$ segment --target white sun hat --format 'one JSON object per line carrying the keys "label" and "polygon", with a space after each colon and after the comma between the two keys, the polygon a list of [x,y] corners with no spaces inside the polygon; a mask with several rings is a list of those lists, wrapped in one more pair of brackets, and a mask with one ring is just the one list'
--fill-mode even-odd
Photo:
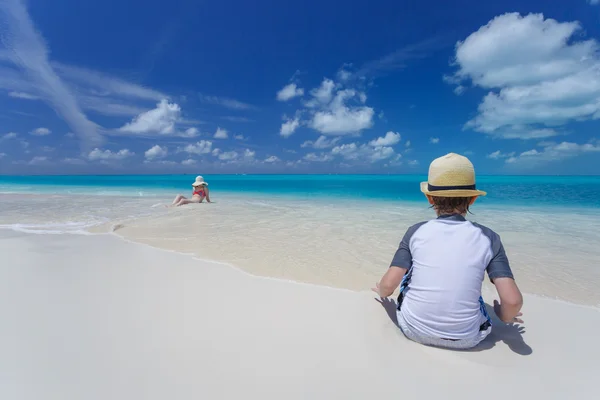
{"label": "white sun hat", "polygon": [[203,177],[201,176],[197,176],[194,183],[192,185],[193,187],[200,186],[207,186],[209,185],[205,182]]}
{"label": "white sun hat", "polygon": [[429,168],[428,181],[421,183],[421,191],[427,195],[439,197],[465,197],[484,196],[488,193],[476,189],[476,183],[474,166],[468,158],[454,153],[449,153],[432,161]]}

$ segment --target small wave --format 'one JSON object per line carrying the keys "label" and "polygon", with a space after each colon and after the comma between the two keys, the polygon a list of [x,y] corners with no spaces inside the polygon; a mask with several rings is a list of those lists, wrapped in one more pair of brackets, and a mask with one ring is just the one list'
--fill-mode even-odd
{"label": "small wave", "polygon": [[17,232],[35,234],[52,234],[56,235],[65,234],[77,234],[88,235],[92,234],[85,229],[96,226],[107,221],[95,221],[93,222],[70,222],[60,223],[38,224],[23,224],[19,223],[13,224],[0,224],[0,229],[9,229]]}

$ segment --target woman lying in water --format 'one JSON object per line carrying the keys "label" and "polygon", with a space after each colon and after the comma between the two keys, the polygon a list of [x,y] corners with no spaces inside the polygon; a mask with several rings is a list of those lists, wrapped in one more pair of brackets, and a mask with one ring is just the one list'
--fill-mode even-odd
{"label": "woman lying in water", "polygon": [[198,176],[195,181],[192,185],[193,191],[191,199],[188,199],[182,195],[177,195],[172,204],[172,206],[180,206],[185,204],[196,203],[200,203],[205,200],[210,203],[208,184],[204,180],[202,176]]}

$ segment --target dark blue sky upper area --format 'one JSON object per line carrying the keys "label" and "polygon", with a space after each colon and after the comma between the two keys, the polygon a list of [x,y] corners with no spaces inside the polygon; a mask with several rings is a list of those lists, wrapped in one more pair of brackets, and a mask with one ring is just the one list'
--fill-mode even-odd
{"label": "dark blue sky upper area", "polygon": [[256,172],[423,173],[432,159],[451,151],[468,155],[482,173],[511,174],[599,174],[600,58],[597,51],[600,6],[581,0],[566,2],[528,1],[483,2],[479,1],[307,1],[296,3],[277,1],[116,1],[88,2],[74,1],[8,0],[0,8],[0,24],[6,27],[0,34],[0,173],[59,173]]}

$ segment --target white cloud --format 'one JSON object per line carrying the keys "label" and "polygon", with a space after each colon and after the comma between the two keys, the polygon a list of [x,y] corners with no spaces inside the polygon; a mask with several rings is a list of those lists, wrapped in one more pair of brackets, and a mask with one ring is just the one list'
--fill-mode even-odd
{"label": "white cloud", "polygon": [[184,131],[182,136],[191,138],[199,135],[199,131],[198,129],[194,127],[190,127]]}
{"label": "white cloud", "polygon": [[222,151],[218,148],[216,148],[212,150],[212,155],[215,156],[219,155],[221,152]]}
{"label": "white cloud", "polygon": [[30,132],[30,134],[37,136],[45,136],[51,134],[51,130],[48,130],[50,129],[43,127],[39,127],[41,128],[37,128]]}
{"label": "white cloud", "polygon": [[16,138],[18,136],[17,133],[13,132],[8,132],[10,133],[7,133],[2,136],[2,140],[7,140]]}
{"label": "white cloud", "polygon": [[[199,155],[211,153],[213,144],[212,141],[205,140],[201,140],[194,144],[187,145],[180,151],[186,152],[191,154],[195,154]],[[219,149],[214,149],[217,150]]]}
{"label": "white cloud", "polygon": [[340,138],[336,137],[331,139],[327,139],[327,137],[322,135],[315,141],[306,141],[300,145],[304,148],[307,147],[311,147],[315,149],[325,149],[330,148],[334,146],[339,142]]}
{"label": "white cloud", "polygon": [[143,154],[145,154],[145,158],[149,160],[157,159],[166,157],[168,153],[168,149],[166,147],[162,147],[158,145],[155,145],[149,149]]}
{"label": "white cloud", "polygon": [[600,4],[600,0],[588,0],[589,4],[593,5],[597,5]]}
{"label": "white cloud", "polygon": [[179,105],[175,103],[169,103],[165,98],[157,104],[155,109],[142,113],[137,116],[129,123],[120,128],[118,131],[136,134],[150,134],[171,135],[176,133],[176,124],[179,120],[181,116],[181,109]]}
{"label": "white cloud", "polygon": [[30,165],[38,165],[46,163],[48,160],[48,158],[44,156],[35,156],[37,157],[33,157],[28,163]]}
{"label": "white cloud", "polygon": [[256,154],[255,151],[253,151],[249,149],[245,149],[244,152],[244,158],[248,159],[252,159],[254,158]]}
{"label": "white cloud", "polygon": [[292,135],[299,126],[300,124],[298,117],[293,119],[290,119],[282,124],[280,130],[280,135],[287,138],[288,137]]}
{"label": "white cloud", "polygon": [[463,94],[466,90],[466,87],[462,86],[463,85],[459,85],[454,89],[454,93],[459,96]]}
{"label": "white cloud", "polygon": [[600,145],[592,143],[579,144],[571,142],[563,142],[559,143],[545,143],[545,146],[541,150],[533,149],[520,153],[519,155],[510,157],[506,159],[506,163],[513,164],[517,163],[524,164],[536,164],[552,162],[579,156],[585,154],[600,153]]}
{"label": "white cloud", "polygon": [[282,101],[287,101],[295,97],[303,96],[304,92],[304,89],[300,88],[299,89],[295,83],[290,83],[284,87],[278,92],[277,93],[277,100]]}
{"label": "white cloud", "polygon": [[308,153],[302,158],[305,160],[311,162],[325,162],[333,160],[333,157],[329,154],[322,153],[320,154],[312,153]]}
{"label": "white cloud", "polygon": [[190,159],[186,159],[181,162],[182,165],[194,165],[196,164],[196,160]]}
{"label": "white cloud", "polygon": [[335,84],[332,80],[325,78],[319,87],[311,90],[311,94],[313,99],[305,104],[309,107],[314,107],[320,104],[322,105],[326,105],[331,102],[334,88],[335,88]]}
{"label": "white cloud", "polygon": [[439,140],[441,139],[433,137],[429,139],[429,142],[432,144],[437,144],[441,141]]}
{"label": "white cloud", "polygon": [[552,128],[564,125],[571,121],[594,120],[600,118],[600,47],[595,39],[585,40],[581,38],[582,28],[578,22],[559,22],[553,19],[545,19],[541,13],[522,16],[517,13],[509,13],[497,17],[456,45],[455,65],[458,69],[454,75],[447,80],[458,84],[468,80],[475,86],[490,90],[478,107],[478,115],[464,126],[496,137],[529,139],[553,136],[561,133]]}
{"label": "white cloud", "polygon": [[237,100],[224,97],[210,96],[199,94],[200,101],[207,104],[211,104],[220,106],[236,110],[243,110],[254,109],[255,107],[251,105]]}
{"label": "white cloud", "polygon": [[487,155],[486,157],[488,158],[498,160],[496,159],[508,158],[512,157],[516,154],[514,152],[508,153],[503,153],[499,150],[497,151],[496,151]]}
{"label": "white cloud", "polygon": [[375,147],[384,146],[391,146],[395,145],[399,143],[401,139],[401,135],[399,133],[391,132],[393,131],[388,131],[384,137],[380,137],[376,139],[369,142],[370,145]]}
{"label": "white cloud", "polygon": [[78,134],[87,147],[101,142],[101,137],[98,131],[98,126],[89,120],[82,111],[75,97],[67,86],[56,73],[49,61],[49,51],[44,40],[38,32],[31,19],[23,2],[13,0],[0,2],[0,25],[4,26],[0,31],[0,39],[7,50],[9,60],[18,68],[22,75],[17,75],[20,81],[26,80],[24,86],[35,89],[37,94],[46,102],[61,116],[74,132]]}
{"label": "white cloud", "polygon": [[344,68],[342,68],[338,71],[337,76],[338,80],[342,81],[343,82],[347,81],[352,77],[352,73]]}
{"label": "white cloud", "polygon": [[236,160],[239,156],[239,154],[235,151],[230,151],[228,152],[224,152],[219,154],[218,157],[220,160],[225,161],[229,161]]}
{"label": "white cloud", "polygon": [[5,153],[0,153],[0,159],[4,158],[4,156],[5,158],[7,154]]}
{"label": "white cloud", "polygon": [[334,147],[331,151],[331,154],[335,156],[340,156],[347,160],[366,162],[364,161],[372,162],[376,162],[388,159],[394,156],[400,156],[395,153],[392,147],[386,146],[381,146],[375,147],[365,144],[359,145],[356,143],[350,143]]}
{"label": "white cloud", "polygon": [[407,147],[407,148],[411,146],[411,141],[409,140],[405,142],[405,147]]}
{"label": "white cloud", "polygon": [[244,140],[246,139],[243,135],[239,134],[238,135],[234,135],[234,139],[239,140]]}
{"label": "white cloud", "polygon": [[282,161],[276,156],[269,156],[263,161],[266,163],[274,163]]}
{"label": "white cloud", "polygon": [[418,166],[419,164],[418,160],[409,160],[408,163],[408,165],[413,166]]}
{"label": "white cloud", "polygon": [[214,138],[217,139],[226,139],[228,138],[228,134],[227,130],[218,127],[214,135]]}
{"label": "white cloud", "polygon": [[172,166],[179,165],[179,163],[171,160],[150,160],[146,159],[144,162],[144,164],[156,165],[163,165]]}
{"label": "white cloud", "polygon": [[[352,74],[344,69],[338,72],[339,83],[325,77],[319,86],[310,90],[310,99],[302,103],[304,108],[298,111],[293,119],[289,118],[281,125],[280,136],[289,137],[301,125],[305,125],[312,129],[317,131],[324,135],[338,136],[359,134],[364,130],[372,127],[375,112],[373,108],[366,106],[367,96],[363,91],[357,89],[358,85],[352,78]],[[285,87],[290,94],[292,89],[297,89],[294,83]],[[307,118],[302,120],[299,118]]]}
{"label": "white cloud", "polygon": [[11,97],[28,100],[38,100],[40,99],[39,96],[38,96],[23,92],[12,91],[7,94]]}
{"label": "white cloud", "polygon": [[339,135],[354,134],[371,127],[373,123],[374,109],[364,106],[349,106],[345,103],[357,96],[360,97],[359,93],[352,89],[338,90],[332,101],[321,110],[314,113],[312,120],[310,122],[310,127],[324,134],[335,135]]}
{"label": "white cloud", "polygon": [[64,163],[74,165],[83,165],[87,163],[84,160],[76,158],[65,158],[61,161]]}
{"label": "white cloud", "polygon": [[117,160],[121,160],[130,157],[136,154],[127,149],[123,149],[116,152],[113,152],[109,150],[102,150],[98,148],[93,149],[88,155],[88,159],[92,161],[96,161],[98,160],[102,161]]}
{"label": "white cloud", "polygon": [[55,151],[55,148],[50,146],[42,146],[40,149],[45,152],[51,152]]}

